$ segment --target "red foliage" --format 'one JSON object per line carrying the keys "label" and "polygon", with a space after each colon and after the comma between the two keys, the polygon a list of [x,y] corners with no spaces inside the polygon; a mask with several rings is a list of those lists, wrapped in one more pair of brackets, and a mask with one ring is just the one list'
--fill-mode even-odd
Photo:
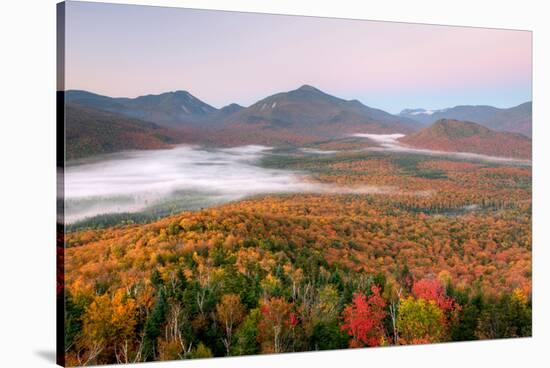
{"label": "red foliage", "polygon": [[415,282],[412,289],[413,294],[416,298],[420,298],[429,301],[434,301],[438,306],[440,308],[445,311],[452,311],[455,307],[455,303],[452,298],[450,298],[447,296],[444,288],[440,281],[436,279],[422,279],[422,280]]}
{"label": "red foliage", "polygon": [[289,326],[294,327],[298,324],[298,318],[296,314],[292,312],[289,314],[289,318],[287,322],[288,322]]}
{"label": "red foliage", "polygon": [[272,298],[263,302],[260,308],[262,315],[262,319],[258,327],[259,331],[258,340],[262,345],[262,351],[267,352],[279,353],[287,350],[292,337],[294,328],[299,322],[296,314],[292,311],[293,305],[287,302],[282,298]]}
{"label": "red foliage", "polygon": [[361,293],[355,293],[352,304],[346,307],[344,311],[344,322],[341,328],[353,337],[350,341],[350,347],[373,346],[379,346],[384,336],[384,328],[382,322],[386,315],[384,299],[380,295],[380,287],[374,285],[371,290],[373,294],[367,298]]}
{"label": "red foliage", "polygon": [[450,119],[448,120],[441,120],[422,130],[402,138],[400,141],[409,145],[416,147],[439,150],[448,151],[471,152],[483,154],[507,157],[526,158],[530,159],[532,155],[532,143],[530,139],[522,135],[503,132],[492,131],[485,127],[474,123]]}

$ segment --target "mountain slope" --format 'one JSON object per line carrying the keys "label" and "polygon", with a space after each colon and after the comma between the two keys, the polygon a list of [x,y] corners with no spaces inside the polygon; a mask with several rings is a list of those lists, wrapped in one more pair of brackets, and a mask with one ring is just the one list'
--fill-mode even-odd
{"label": "mountain slope", "polygon": [[260,144],[272,146],[293,146],[307,144],[317,141],[341,137],[351,133],[408,133],[418,129],[418,123],[408,119],[395,116],[380,110],[367,107],[356,100],[348,101],[327,94],[311,86],[305,85],[297,89],[288,92],[278,93],[260,100],[247,108],[231,105],[211,115],[214,119],[222,114],[222,110],[229,110],[225,117],[221,118],[220,124],[214,124],[212,129],[208,131],[207,139],[209,143],[226,145],[255,144]]}
{"label": "mountain slope", "polygon": [[78,90],[68,90],[65,95],[67,103],[73,103],[101,110],[117,113],[142,120],[154,122],[161,125],[176,127],[188,124],[193,124],[208,123],[207,117],[218,110],[198,99],[186,91],[182,91],[168,92],[157,95],[148,95],[135,98],[114,98],[95,94],[90,92]]}
{"label": "mountain slope", "polygon": [[417,124],[412,120],[392,115],[383,111],[365,106],[356,100],[348,101],[327,94],[311,86],[305,85],[295,90],[276,94],[263,99],[248,107],[229,116],[225,121],[226,126],[246,126],[250,129],[254,128],[269,129],[273,130],[284,129],[292,130],[298,134],[307,134],[321,136],[328,136],[336,134],[362,132],[382,133],[411,132]]}
{"label": "mountain slope", "polygon": [[66,125],[65,136],[66,158],[70,160],[98,154],[110,153],[124,150],[139,149],[152,149],[167,148],[181,139],[181,133],[147,122],[117,114],[75,104],[67,104],[65,110],[65,119]]}
{"label": "mountain slope", "polygon": [[530,159],[532,154],[532,145],[530,139],[520,134],[505,132],[496,132],[476,123],[449,119],[441,119],[432,125],[417,132],[406,136],[400,139],[400,142],[414,147],[421,148],[446,151],[467,152],[497,156]]}
{"label": "mountain slope", "polygon": [[381,110],[368,107],[356,100],[349,101],[329,95],[311,86],[305,85],[295,90],[276,94],[263,99],[246,108],[234,103],[219,109],[213,107],[201,101],[185,91],[170,92],[133,98],[114,98],[80,90],[70,90],[65,93],[67,102],[155,123],[166,127],[182,129],[193,129],[197,137],[207,133],[209,142],[240,144],[244,143],[271,144],[294,144],[352,133],[408,133],[418,129],[419,124],[413,120],[393,115]]}
{"label": "mountain slope", "polygon": [[[224,120],[233,114],[234,114],[246,108],[236,103],[232,103],[228,105],[221,108],[210,114],[209,113],[208,119],[214,122],[220,122]],[[219,124],[216,125],[219,126]]]}
{"label": "mountain slope", "polygon": [[532,102],[527,102],[517,106],[507,109],[501,109],[483,124],[494,130],[514,132],[520,133],[530,137],[532,136]]}
{"label": "mountain slope", "polygon": [[451,119],[465,121],[473,121],[494,130],[520,133],[528,136],[532,136],[532,102],[527,102],[514,107],[503,109],[484,105],[474,106],[470,105],[458,106],[441,110],[407,109],[403,110],[399,115],[416,121],[424,125],[428,125],[441,119]]}

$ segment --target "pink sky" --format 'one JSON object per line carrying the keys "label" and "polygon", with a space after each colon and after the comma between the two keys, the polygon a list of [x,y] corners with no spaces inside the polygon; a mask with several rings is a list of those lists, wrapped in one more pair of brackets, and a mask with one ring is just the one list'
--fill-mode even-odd
{"label": "pink sky", "polygon": [[249,105],[267,95],[309,84],[343,98],[356,98],[368,105],[396,112],[405,107],[441,108],[461,104],[489,104],[502,107],[516,105],[531,99],[531,32],[459,27],[433,26],[426,25],[228,12],[202,11],[170,8],[69,2],[67,13],[67,35],[66,80],[68,89],[83,89],[111,96],[133,96],[177,90],[186,90],[208,103],[218,107],[234,102]]}

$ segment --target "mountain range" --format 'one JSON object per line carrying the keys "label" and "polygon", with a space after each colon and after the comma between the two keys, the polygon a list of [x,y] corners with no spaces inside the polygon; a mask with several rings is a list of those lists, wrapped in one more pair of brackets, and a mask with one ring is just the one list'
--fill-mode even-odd
{"label": "mountain range", "polygon": [[260,126],[273,129],[280,128],[289,128],[300,133],[306,133],[322,136],[329,136],[337,132],[343,133],[355,132],[359,129],[366,130],[373,133],[378,132],[412,132],[418,124],[414,120],[393,115],[381,110],[366,106],[356,100],[349,101],[332,96],[307,84],[295,90],[276,94],[265,98],[255,103],[249,107],[227,117],[225,123],[230,126],[235,125]]}
{"label": "mountain range", "polygon": [[208,123],[206,117],[219,111],[195,97],[186,91],[182,91],[168,92],[157,95],[147,95],[134,98],[116,98],[100,95],[86,91],[78,90],[69,90],[65,95],[66,102],[115,113],[142,120],[153,122],[160,125],[175,127],[184,124]]}
{"label": "mountain range", "polygon": [[497,108],[492,106],[480,105],[476,106],[472,105],[464,105],[438,110],[414,109],[404,109],[399,115],[413,120],[425,126],[433,123],[441,119],[450,119],[475,122],[493,130],[520,133],[529,137],[532,137],[532,102],[527,102],[511,108]]}
{"label": "mountain range", "polygon": [[[290,129],[318,134],[322,131],[331,135],[337,128],[352,131],[363,128],[373,132],[412,132],[418,124],[411,119],[390,114],[384,111],[366,106],[356,100],[349,101],[329,95],[311,86],[305,85],[295,90],[275,94],[265,98],[246,108],[234,103],[219,109],[217,109],[195,97],[186,91],[169,92],[156,95],[148,95],[135,98],[114,98],[80,90],[70,90],[66,92],[66,102],[120,114],[165,126],[174,127],[192,126],[210,128],[245,126],[249,129],[255,127],[266,129]],[[315,132],[310,131],[314,125]]]}
{"label": "mountain range", "polygon": [[401,138],[399,141],[413,147],[434,150],[476,153],[495,156],[515,158],[530,159],[532,155],[532,145],[531,140],[523,135],[517,133],[503,132],[499,132],[491,130],[486,127],[476,123],[451,119],[441,119],[430,126]]}
{"label": "mountain range", "polygon": [[[303,85],[297,89],[268,96],[247,107],[233,103],[218,109],[202,101],[185,90],[130,98],[105,96],[82,90],[65,91],[67,138],[67,158],[74,158],[129,149],[142,149],[163,148],[175,143],[190,142],[229,146],[247,144],[286,145],[300,145],[326,139],[338,138],[353,133],[400,133],[408,135],[404,141],[411,145],[418,144],[428,148],[450,147],[455,150],[474,149],[483,153],[492,154],[505,151],[492,148],[481,149],[482,141],[492,144],[497,140],[509,142],[511,135],[497,135],[496,130],[521,133],[529,136],[531,132],[531,102],[508,109],[500,109],[489,106],[458,106],[453,108],[433,111],[418,109],[403,110],[398,116],[367,106],[356,100],[346,100],[328,94],[310,85]],[[480,126],[473,130],[469,124],[447,123],[456,131],[449,131],[452,137],[442,138],[440,124],[435,124],[427,130],[423,128],[442,119],[449,121],[471,121]],[[470,138],[454,136],[461,128],[466,132],[474,132]],[[519,155],[526,158],[527,150],[522,148]],[[484,136],[475,142],[473,136]]]}

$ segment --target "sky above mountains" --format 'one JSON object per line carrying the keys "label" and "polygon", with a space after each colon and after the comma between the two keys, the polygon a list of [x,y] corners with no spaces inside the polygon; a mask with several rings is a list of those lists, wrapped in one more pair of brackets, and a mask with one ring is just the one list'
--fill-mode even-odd
{"label": "sky above mountains", "polygon": [[309,17],[288,16],[80,2],[68,2],[66,10],[66,89],[82,89],[117,97],[129,97],[184,89],[217,108],[234,102],[247,106],[270,94],[294,89],[303,84],[309,84],[342,98],[358,99],[365,104],[396,113],[407,107],[442,108],[462,104],[479,104],[508,107],[531,100],[531,32],[463,27],[454,27]]}

